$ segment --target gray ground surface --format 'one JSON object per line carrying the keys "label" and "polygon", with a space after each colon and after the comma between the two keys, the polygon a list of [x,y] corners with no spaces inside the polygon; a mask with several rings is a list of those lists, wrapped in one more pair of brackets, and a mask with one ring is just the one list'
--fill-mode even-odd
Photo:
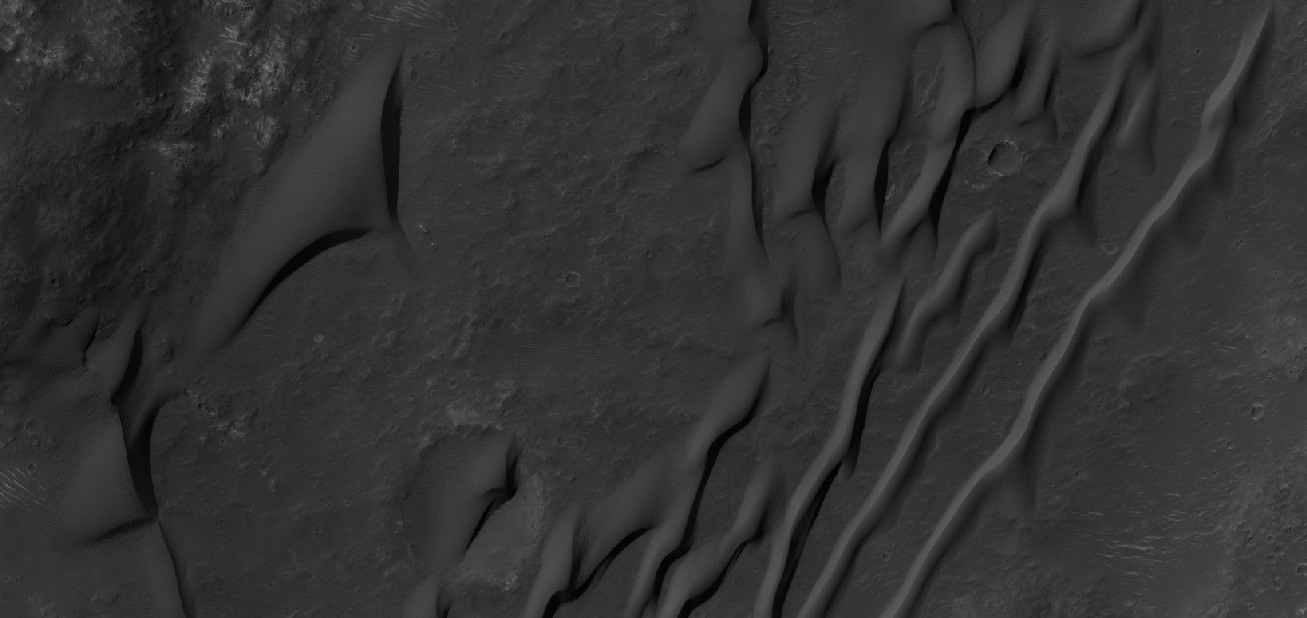
{"label": "gray ground surface", "polygon": [[[539,567],[542,538],[569,504],[607,492],[699,419],[713,389],[741,357],[731,336],[724,248],[726,181],[720,169],[680,178],[674,156],[718,64],[696,37],[693,7],[681,0],[424,2],[0,0],[0,343],[14,349],[34,313],[61,324],[94,306],[111,322],[142,294],[154,294],[145,347],[180,350],[250,197],[303,142],[359,59],[376,43],[407,32],[398,219],[425,270],[409,277],[385,244],[352,241],[327,249],[274,288],[234,341],[162,409],[152,439],[155,489],[199,616],[394,616],[423,574],[405,537],[402,503],[420,452],[443,436],[487,426],[518,436],[522,447],[518,493],[487,521],[456,576],[453,616],[505,616],[520,613]],[[1307,616],[1307,307],[1307,178],[1303,148],[1307,4],[1282,1],[1249,123],[1231,147],[1232,197],[1216,206],[1198,251],[1161,271],[1142,331],[1091,335],[1080,384],[1051,413],[1033,520],[1022,522],[988,501],[932,578],[917,609],[922,616]],[[1156,172],[1145,177],[1110,153],[1099,170],[1096,243],[1056,242],[1045,258],[1014,340],[987,357],[959,408],[945,418],[897,516],[864,546],[832,616],[864,615],[885,605],[963,479],[998,445],[1074,305],[1106,269],[1195,145],[1203,103],[1229,67],[1254,2],[1156,2],[1163,20]],[[885,373],[873,391],[856,471],[835,480],[804,550],[786,612],[796,610],[829,549],[889,458],[905,422],[996,292],[1026,221],[1064,163],[1107,77],[1107,59],[1065,67],[1051,107],[1061,133],[1044,145],[1011,131],[997,114],[979,113],[961,146],[941,221],[938,265],[909,275],[908,298],[916,298],[968,224],[990,209],[999,216],[999,249],[979,265],[956,327],[945,323],[928,341],[919,371]],[[21,362],[7,366],[0,419],[0,616],[143,616],[153,611],[150,590],[119,541],[72,548],[48,525],[77,457],[78,440],[22,396],[37,375]],[[726,445],[706,484],[696,535],[715,536],[728,526],[758,461],[774,456],[792,488],[822,445],[836,412],[848,365],[876,300],[874,268],[849,256],[838,298],[797,297],[800,352],[775,364],[769,396],[755,419]],[[760,168],[773,168],[782,128],[813,93],[855,75],[863,48],[850,7],[827,1],[768,3],[770,64],[754,91],[753,139]],[[639,539],[561,616],[619,616],[646,540]],[[700,615],[750,616],[768,550],[749,546]],[[914,180],[924,152],[909,133],[891,147],[889,214]],[[1041,11],[1065,33],[1113,2],[1043,2]],[[993,28],[1006,4],[975,1],[964,11],[977,34]]]}

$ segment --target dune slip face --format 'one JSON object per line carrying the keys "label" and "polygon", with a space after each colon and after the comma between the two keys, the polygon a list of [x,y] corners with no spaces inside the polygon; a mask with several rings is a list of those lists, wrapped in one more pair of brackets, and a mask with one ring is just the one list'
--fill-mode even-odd
{"label": "dune slip face", "polygon": [[0,125],[15,136],[0,146],[0,321],[9,326],[0,371],[0,529],[0,616],[392,615],[410,618],[618,616],[622,618],[1203,615],[1218,618],[1305,613],[1307,518],[1291,482],[1307,443],[1304,322],[1307,219],[1287,204],[1307,190],[1297,148],[1306,9],[1256,0],[1189,4],[1150,0],[879,0],[794,3],[764,0],[229,2],[0,3]]}

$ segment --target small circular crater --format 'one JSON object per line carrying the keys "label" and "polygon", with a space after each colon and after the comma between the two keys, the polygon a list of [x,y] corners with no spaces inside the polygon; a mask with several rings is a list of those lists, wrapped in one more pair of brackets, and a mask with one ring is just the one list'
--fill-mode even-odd
{"label": "small circular crater", "polygon": [[31,463],[27,464],[26,469],[29,473],[35,473],[37,467],[35,463]]}
{"label": "small circular crater", "polygon": [[1255,421],[1261,420],[1264,415],[1264,406],[1261,404],[1253,404],[1250,409],[1249,414],[1251,419]]}
{"label": "small circular crater", "polygon": [[1024,155],[1020,150],[1016,143],[1010,140],[1004,140],[991,147],[986,159],[987,167],[991,172],[1001,176],[1010,176],[1020,173],[1024,162]]}

